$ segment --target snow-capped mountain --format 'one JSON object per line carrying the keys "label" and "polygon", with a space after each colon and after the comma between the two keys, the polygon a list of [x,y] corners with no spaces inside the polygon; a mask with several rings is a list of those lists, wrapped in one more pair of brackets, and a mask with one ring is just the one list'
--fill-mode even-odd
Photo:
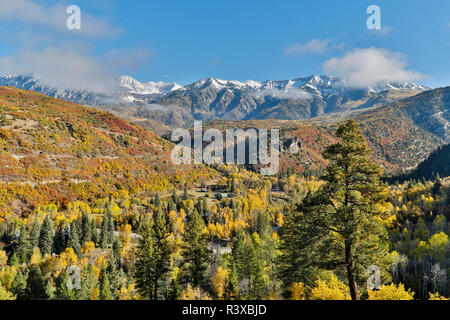
{"label": "snow-capped mountain", "polygon": [[116,104],[122,105],[133,104],[144,104],[182,87],[175,83],[153,82],[142,83],[129,76],[122,76],[112,81],[109,87],[111,88],[109,93],[97,93],[84,90],[64,89],[57,89],[46,85],[44,81],[36,77],[12,74],[0,78],[0,85],[8,85],[23,89],[34,91],[57,98],[66,100],[82,104],[97,106],[101,105]]}
{"label": "snow-capped mountain", "polygon": [[309,77],[290,80],[278,81],[271,80],[262,82],[248,80],[244,82],[211,78],[206,78],[164,95],[157,103],[166,106],[176,106],[189,110],[194,119],[210,120],[217,119],[237,120],[264,119],[305,119],[333,112],[340,112],[354,109],[381,106],[399,99],[417,94],[429,89],[413,83],[391,83],[365,88],[353,88],[346,86],[345,80],[328,76],[313,75]]}
{"label": "snow-capped mountain", "polygon": [[0,76],[0,85],[9,85],[42,93],[54,97],[86,105],[99,106],[107,110],[111,106],[141,106],[135,114],[140,118],[147,118],[168,125],[188,125],[195,119],[206,121],[217,119],[236,120],[269,119],[282,119],[291,120],[312,118],[326,114],[386,105],[429,89],[413,83],[404,82],[390,83],[364,88],[352,88],[347,86],[344,79],[315,75],[309,77],[278,81],[270,80],[261,82],[250,80],[246,81],[224,80],[213,78],[207,78],[182,87],[176,83],[154,82],[142,83],[129,76],[122,76],[110,82],[110,93],[104,94],[69,89],[63,90],[51,88],[39,79],[20,75]]}
{"label": "snow-capped mountain", "polygon": [[147,95],[154,94],[164,95],[172,91],[177,90],[181,88],[181,86],[175,83],[157,82],[153,82],[151,81],[146,83],[142,83],[133,78],[129,76],[120,76],[117,82],[117,86],[126,90],[130,93],[135,94]]}

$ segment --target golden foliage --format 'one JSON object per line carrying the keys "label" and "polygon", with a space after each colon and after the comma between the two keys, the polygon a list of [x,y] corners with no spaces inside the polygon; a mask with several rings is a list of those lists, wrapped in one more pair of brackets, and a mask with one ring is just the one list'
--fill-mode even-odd
{"label": "golden foliage", "polygon": [[291,294],[291,300],[305,300],[306,298],[306,289],[303,283],[299,282],[294,282],[296,283],[293,283],[290,290]]}
{"label": "golden foliage", "polygon": [[337,276],[332,273],[328,281],[322,280],[319,278],[316,282],[316,286],[311,289],[310,296],[311,300],[349,300],[351,299],[347,285],[340,281]]}
{"label": "golden foliage", "polygon": [[404,285],[400,283],[397,287],[395,284],[391,283],[390,285],[382,285],[379,290],[368,290],[368,300],[413,300],[414,293],[409,290],[405,290]]}
{"label": "golden foliage", "polygon": [[185,290],[184,289],[181,295],[180,300],[212,300],[210,296],[205,292],[199,288],[195,288],[188,284]]}
{"label": "golden foliage", "polygon": [[227,270],[219,266],[213,276],[212,281],[213,288],[216,295],[220,300],[223,296],[223,295],[228,274]]}

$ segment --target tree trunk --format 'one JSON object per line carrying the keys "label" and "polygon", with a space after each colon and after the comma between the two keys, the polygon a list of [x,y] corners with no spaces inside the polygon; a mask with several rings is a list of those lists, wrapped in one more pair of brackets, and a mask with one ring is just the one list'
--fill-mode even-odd
{"label": "tree trunk", "polygon": [[354,278],[352,267],[351,246],[349,243],[345,243],[345,262],[347,270],[347,274],[348,278],[350,292],[352,300],[359,300],[359,295],[357,286],[356,282]]}

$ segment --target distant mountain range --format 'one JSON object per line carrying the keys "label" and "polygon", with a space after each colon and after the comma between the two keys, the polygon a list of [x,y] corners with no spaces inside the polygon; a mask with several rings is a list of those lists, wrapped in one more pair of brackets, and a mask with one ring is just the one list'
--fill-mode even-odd
{"label": "distant mountain range", "polygon": [[[286,149],[297,148],[296,141],[301,145],[302,151],[300,157],[282,156],[284,168],[298,167],[305,169],[318,168],[325,163],[321,156],[324,147],[335,141],[333,132],[339,122],[351,117],[359,123],[373,151],[373,157],[389,171],[412,169],[438,147],[446,143],[450,143],[450,87],[431,90],[421,86],[409,83],[399,83],[363,89],[351,89],[346,87],[342,80],[324,76],[313,76],[306,78],[288,81],[245,82],[220,80],[211,78],[205,79],[183,87],[174,84],[158,83],[141,83],[130,77],[120,77],[116,83],[115,97],[120,97],[124,104],[97,105],[96,108],[106,110],[149,129],[158,134],[168,133],[173,126],[189,126],[193,119],[216,120],[204,126],[217,128],[258,127],[265,128],[276,127],[281,129],[282,144],[287,145]],[[21,76],[3,77],[1,84],[23,86],[28,89],[70,100],[99,97],[92,93],[49,89],[38,80]],[[114,96],[104,96],[103,99],[110,99]]]}
{"label": "distant mountain range", "polygon": [[[21,75],[0,76],[0,85],[9,85],[38,92],[54,97],[86,105],[97,106],[107,110],[109,106],[134,106],[133,117],[144,118],[170,127],[190,125],[195,119],[206,121],[219,119],[232,120],[277,119],[294,120],[311,118],[331,113],[337,113],[351,110],[382,106],[430,89],[413,83],[399,82],[359,89],[348,87],[343,79],[314,75],[309,77],[283,81],[267,81],[261,82],[249,80],[244,82],[209,78],[198,81],[183,87],[175,83],[155,82],[142,83],[128,76],[122,76],[112,82],[110,94],[97,94],[92,92],[67,89],[63,90],[51,88],[38,79]],[[120,109],[116,108],[116,113],[121,114]],[[128,108],[123,111],[129,113]]]}
{"label": "distant mountain range", "polygon": [[174,90],[180,89],[182,87],[176,83],[152,82],[142,83],[131,77],[127,76],[122,76],[114,80],[109,84],[110,90],[109,94],[103,93],[97,93],[85,90],[63,89],[57,89],[49,86],[41,79],[29,76],[11,74],[0,78],[0,85],[5,86],[9,85],[19,88],[33,91],[57,98],[73,102],[92,106],[113,105],[145,104]]}
{"label": "distant mountain range", "polygon": [[321,155],[322,151],[329,145],[337,141],[334,133],[339,123],[349,118],[355,119],[359,124],[368,143],[373,151],[372,157],[389,172],[401,170],[410,170],[414,168],[440,146],[450,143],[450,87],[446,87],[427,91],[378,108],[362,110],[356,110],[339,114],[332,114],[306,120],[275,120],[271,119],[263,120],[238,121],[232,120],[218,120],[204,124],[205,128],[216,128],[222,130],[233,128],[279,128],[281,133],[282,145],[288,149],[297,148],[296,141],[300,143],[300,154],[294,155],[287,153],[281,153],[281,167],[283,171],[294,168],[315,170],[324,166],[325,162]]}

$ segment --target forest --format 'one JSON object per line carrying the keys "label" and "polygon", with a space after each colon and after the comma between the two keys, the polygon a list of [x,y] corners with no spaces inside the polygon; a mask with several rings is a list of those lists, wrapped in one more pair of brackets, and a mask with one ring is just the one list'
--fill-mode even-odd
{"label": "forest", "polygon": [[[147,193],[128,187],[113,188],[90,194],[91,188],[84,189],[81,181],[71,199],[47,201],[45,195],[31,205],[30,209],[19,213],[10,206],[1,205],[0,217],[0,300],[316,300],[447,300],[450,295],[449,267],[450,249],[450,178],[425,174],[424,166],[430,165],[429,171],[439,172],[434,161],[425,161],[411,179],[384,182],[382,168],[370,158],[370,150],[357,123],[349,119],[336,129],[337,142],[328,145],[322,154],[327,163],[319,177],[312,173],[285,171],[275,176],[263,176],[242,166],[213,165],[200,180],[186,179],[169,187],[152,189]],[[1,202],[15,202],[6,196],[13,185],[2,183]],[[32,193],[47,192],[35,186]],[[375,274],[368,272],[374,265],[379,272]],[[58,190],[59,183],[47,187]],[[375,286],[370,285],[370,279],[380,283]],[[20,197],[26,197],[28,192],[21,192]]]}

